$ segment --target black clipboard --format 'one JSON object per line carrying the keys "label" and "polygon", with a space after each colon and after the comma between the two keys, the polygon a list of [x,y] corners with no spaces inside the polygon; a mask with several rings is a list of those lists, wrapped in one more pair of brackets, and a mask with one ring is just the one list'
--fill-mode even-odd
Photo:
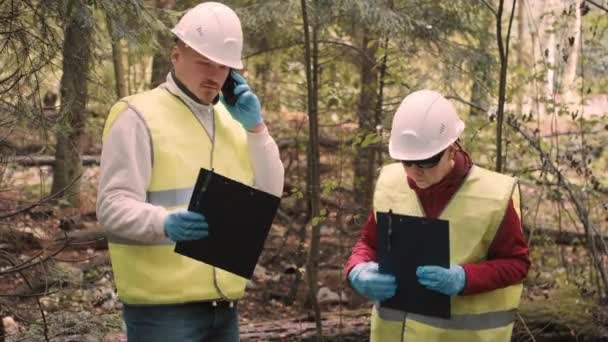
{"label": "black clipboard", "polygon": [[248,279],[252,277],[256,265],[263,248],[265,241],[280,203],[280,198],[236,181],[209,170],[201,169],[196,182],[189,205],[188,210],[200,213],[204,215],[209,225],[209,235],[201,240],[177,242],[175,248],[176,253],[195,259]]}
{"label": "black clipboard", "polygon": [[381,273],[389,273],[395,275],[398,284],[396,295],[380,303],[381,306],[399,310],[409,313],[413,313],[449,319],[451,311],[451,302],[449,296],[428,289],[417,282],[416,267],[427,265],[433,265],[450,268],[449,222],[444,220],[394,214],[390,210],[389,213],[376,212],[378,235],[378,250],[379,269]]}

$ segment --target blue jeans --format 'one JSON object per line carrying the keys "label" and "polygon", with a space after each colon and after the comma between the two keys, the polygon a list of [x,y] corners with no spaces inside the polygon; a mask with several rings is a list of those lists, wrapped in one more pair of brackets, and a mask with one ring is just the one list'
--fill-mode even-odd
{"label": "blue jeans", "polygon": [[190,303],[186,304],[142,306],[123,305],[123,315],[127,328],[127,337],[129,342],[205,342],[209,341],[216,342],[239,342],[239,334],[238,311],[236,305],[230,307],[224,303],[213,307],[211,303]]}

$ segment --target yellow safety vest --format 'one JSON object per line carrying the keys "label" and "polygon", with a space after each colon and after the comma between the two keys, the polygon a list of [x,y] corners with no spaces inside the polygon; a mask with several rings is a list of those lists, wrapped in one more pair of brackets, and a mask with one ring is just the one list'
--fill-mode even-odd
{"label": "yellow safety vest", "polygon": [[[522,288],[520,284],[480,294],[451,297],[451,319],[444,319],[409,313],[377,306],[372,309],[371,330],[371,341],[460,342],[474,342],[479,341],[506,342],[510,341],[516,309],[519,304]],[[513,198],[515,209],[519,210],[519,192],[514,178],[473,166],[464,182],[439,217],[450,222],[450,264],[478,263],[486,259],[488,250],[502,221],[510,198]],[[401,163],[384,166],[378,179],[374,196],[374,211],[388,212],[390,210],[397,214],[423,217],[424,213],[416,194],[407,184],[405,171]]]}
{"label": "yellow safety vest", "polygon": [[[127,108],[134,110],[144,121],[151,137],[152,157],[152,172],[146,202],[170,209],[187,208],[200,167],[208,169],[214,168],[215,172],[248,185],[253,185],[253,176],[248,153],[246,131],[230,115],[221,103],[214,106],[214,142],[190,109],[178,98],[161,86],[152,90],[122,99],[113,106],[106,121],[103,134],[104,140],[117,116]],[[147,243],[129,240],[108,233],[110,255],[119,298],[127,304],[168,304],[221,299],[237,299],[243,296],[247,279],[180,255],[174,252],[174,243],[168,239],[158,243]]]}

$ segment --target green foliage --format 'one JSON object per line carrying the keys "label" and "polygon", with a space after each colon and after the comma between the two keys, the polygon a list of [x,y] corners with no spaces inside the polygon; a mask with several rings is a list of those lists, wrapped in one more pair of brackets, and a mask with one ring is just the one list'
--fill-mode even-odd
{"label": "green foliage", "polygon": [[[322,192],[323,195],[331,195],[339,186],[340,185],[338,180],[336,179],[324,179],[321,184]],[[324,210],[326,209],[322,209],[322,213]]]}
{"label": "green foliage", "polygon": [[585,52],[583,57],[584,69],[586,80],[585,86],[591,90],[591,94],[604,94],[608,93],[608,78],[604,76],[608,73],[608,55],[606,52],[608,49],[608,15],[599,11],[593,11],[583,18],[585,18],[583,25],[584,40],[583,47]]}
{"label": "green foliage", "polygon": [[[149,44],[155,41],[155,32],[158,30],[163,30],[167,29],[163,22],[159,18],[159,13],[153,13],[154,9],[145,7],[144,0],[128,0],[124,1],[102,0],[95,1],[96,6],[107,18],[111,22],[113,34],[112,40],[123,38],[127,39],[130,44]],[[166,15],[176,14],[171,11],[165,11]]]}
{"label": "green foliage", "polygon": [[319,216],[312,217],[311,224],[314,228],[327,220],[327,210],[325,209],[321,209],[320,212]]}
{"label": "green foliage", "polygon": [[375,133],[359,134],[357,135],[353,141],[353,147],[357,148],[355,147],[365,148],[373,144],[376,144],[382,141],[382,137],[376,133],[374,132]]}
{"label": "green foliage", "polygon": [[291,191],[290,196],[292,196],[296,198],[297,199],[302,199],[304,198],[304,194],[300,189],[294,188]]}

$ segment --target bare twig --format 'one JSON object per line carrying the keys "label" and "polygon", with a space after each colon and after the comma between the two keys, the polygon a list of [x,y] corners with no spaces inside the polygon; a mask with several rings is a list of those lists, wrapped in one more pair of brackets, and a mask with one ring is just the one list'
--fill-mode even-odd
{"label": "bare twig", "polygon": [[608,8],[603,6],[592,0],[584,0],[587,2],[608,13]]}
{"label": "bare twig", "polygon": [[496,17],[497,15],[497,13],[495,9],[485,0],[480,0],[484,6],[485,5]]}
{"label": "bare twig", "polygon": [[[42,256],[45,252],[39,252],[34,256],[29,258],[20,264],[15,265],[11,268],[4,270],[0,272],[0,277],[8,274],[17,273],[37,265],[42,264],[59,254],[66,249],[70,244],[66,243],[60,247],[55,251],[45,256],[37,261],[32,261]],[[4,260],[11,260],[5,257]],[[1,250],[0,252],[6,253]]]}
{"label": "bare twig", "polygon": [[12,293],[4,294],[0,294],[0,297],[17,297],[21,298],[36,297],[41,297],[50,295],[61,292],[58,290],[56,291],[47,291],[30,294]]}
{"label": "bare twig", "polygon": [[40,200],[39,201],[10,213],[0,216],[0,221],[9,218],[16,216],[29,211],[45,203],[63,196],[72,185],[81,178],[82,174],[81,174],[70,182],[69,184],[58,192],[54,194],[45,197]]}
{"label": "bare twig", "polygon": [[518,318],[524,327],[524,328],[530,337],[530,339],[532,342],[536,342],[536,340],[534,336],[531,331],[527,325],[525,321],[519,312],[516,313]]}
{"label": "bare twig", "polygon": [[518,122],[513,117],[507,117],[507,123],[531,144],[529,145],[539,152],[542,160],[548,167],[550,172],[554,174],[557,178],[558,184],[564,188],[575,207],[577,215],[584,228],[593,234],[589,233],[593,238],[587,240],[588,248],[593,256],[595,266],[600,274],[604,287],[604,291],[608,290],[608,277],[602,259],[597,253],[593,235],[600,235],[598,229],[590,222],[588,213],[586,207],[581,200],[576,194],[574,188],[564,176],[562,172],[552,161],[549,155],[543,149],[540,144],[539,140],[535,138],[530,134],[523,130]]}
{"label": "bare twig", "polygon": [[[43,334],[46,342],[50,341],[48,334],[48,324],[46,314],[38,296],[35,297],[35,298],[43,323]],[[26,284],[30,289],[34,289],[32,285],[28,278],[27,278],[23,272],[23,268],[17,271]],[[12,257],[6,253],[0,250],[0,257],[3,253],[5,255],[4,259],[12,265],[15,266],[15,264]],[[36,264],[32,264],[30,267],[34,266]]]}

